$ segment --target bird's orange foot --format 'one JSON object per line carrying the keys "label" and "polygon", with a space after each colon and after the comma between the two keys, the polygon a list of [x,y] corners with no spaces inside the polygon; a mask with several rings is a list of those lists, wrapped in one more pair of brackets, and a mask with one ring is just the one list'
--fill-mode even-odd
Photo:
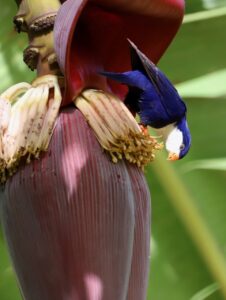
{"label": "bird's orange foot", "polygon": [[139,125],[141,129],[143,134],[146,135],[150,134],[148,133],[148,129],[147,126],[145,126],[141,124]]}

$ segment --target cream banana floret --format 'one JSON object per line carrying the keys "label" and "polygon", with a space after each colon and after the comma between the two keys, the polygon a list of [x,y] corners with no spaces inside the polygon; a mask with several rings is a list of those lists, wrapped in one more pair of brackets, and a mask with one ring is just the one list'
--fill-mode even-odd
{"label": "cream banana floret", "polygon": [[40,152],[47,150],[54,128],[55,122],[58,114],[62,98],[57,76],[51,75],[47,75],[38,78],[31,84],[23,83],[17,84],[10,88],[0,95],[0,180],[2,183],[11,175],[15,172],[21,160],[25,160],[29,162],[31,157],[39,157]]}
{"label": "cream banana floret", "polygon": [[122,101],[115,96],[111,94],[97,90],[90,89],[82,92],[80,96],[76,98],[74,102],[77,108],[81,111],[94,132],[100,144],[110,155],[114,163],[115,163],[124,158],[130,162],[136,164],[142,168],[155,158],[155,151],[161,149],[162,145],[158,143],[156,139],[150,136],[148,132],[144,133],[138,123]]}

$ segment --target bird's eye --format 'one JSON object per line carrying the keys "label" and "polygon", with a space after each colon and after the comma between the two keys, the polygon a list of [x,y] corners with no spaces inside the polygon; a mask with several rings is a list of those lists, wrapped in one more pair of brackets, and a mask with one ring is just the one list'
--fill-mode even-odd
{"label": "bird's eye", "polygon": [[180,147],[180,150],[182,150],[186,147],[185,146],[183,143]]}

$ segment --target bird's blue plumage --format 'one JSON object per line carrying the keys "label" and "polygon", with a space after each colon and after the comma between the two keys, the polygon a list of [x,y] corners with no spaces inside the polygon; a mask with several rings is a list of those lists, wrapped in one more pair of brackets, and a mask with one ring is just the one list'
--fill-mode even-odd
{"label": "bird's blue plumage", "polygon": [[176,121],[182,117],[186,112],[186,107],[184,103],[179,95],[177,91],[172,84],[168,79],[157,67],[152,64],[151,64],[147,66],[147,74],[149,78],[152,78],[152,84],[155,89],[159,102],[164,108],[170,120]]}
{"label": "bird's blue plumage", "polygon": [[179,157],[180,159],[184,157],[186,155],[190,148],[191,144],[191,137],[189,128],[187,122],[185,115],[182,119],[177,122],[177,127],[183,134],[183,147],[181,148]]}
{"label": "bird's blue plumage", "polygon": [[122,73],[104,72],[100,73],[108,78],[119,82],[128,86],[129,90],[124,103],[133,111],[140,115],[141,124],[146,126],[148,125],[154,128],[162,128],[167,125],[175,122],[177,127],[183,132],[184,148],[180,153],[181,157],[185,155],[189,149],[191,140],[189,131],[186,120],[186,107],[177,91],[169,80],[158,67],[153,64],[132,42],[130,42],[131,48],[131,57],[132,71]]}

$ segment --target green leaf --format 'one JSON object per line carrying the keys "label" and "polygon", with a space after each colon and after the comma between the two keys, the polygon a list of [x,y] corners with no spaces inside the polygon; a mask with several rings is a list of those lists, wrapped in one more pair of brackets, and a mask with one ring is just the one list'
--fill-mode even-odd
{"label": "green leaf", "polygon": [[211,170],[226,171],[226,158],[219,158],[217,159],[212,159],[200,160],[192,161],[184,165],[181,169],[182,172],[189,172],[200,169],[205,170]]}
{"label": "green leaf", "polygon": [[[226,209],[225,192],[225,172],[218,172],[219,168],[223,168],[223,160],[226,156],[226,114],[225,75],[226,63],[225,56],[226,38],[221,29],[225,23],[225,14],[214,17],[197,19],[193,22],[188,22],[183,25],[171,47],[161,61],[160,67],[176,84],[188,106],[188,120],[192,135],[192,145],[191,150],[187,157],[182,160],[170,165],[161,158],[146,172],[152,195],[152,235],[154,242],[153,254],[151,258],[151,270],[148,300],[188,300],[196,295],[207,296],[201,293],[206,286],[211,286],[212,282],[219,284],[219,279],[225,292],[225,262],[221,271],[216,275],[214,268],[221,265],[220,261],[226,261],[226,234],[225,213]],[[209,250],[208,242],[202,249],[200,248],[201,238],[197,238],[197,233],[200,229],[199,226],[194,226],[194,213],[202,224],[202,228],[208,234],[215,249],[207,260],[206,254]],[[226,299],[221,288],[208,296],[207,299],[217,300]],[[197,163],[204,162],[214,169],[210,170],[197,168]],[[188,168],[195,168],[196,172],[184,172]],[[172,180],[172,175],[176,176],[177,184]],[[182,185],[184,192],[177,195]],[[193,210],[185,208],[191,205]]]}
{"label": "green leaf", "polygon": [[214,294],[218,289],[219,291],[219,284],[215,283],[212,284],[206,287],[202,290],[195,294],[191,299],[192,300],[203,300],[207,299],[210,295]]}

